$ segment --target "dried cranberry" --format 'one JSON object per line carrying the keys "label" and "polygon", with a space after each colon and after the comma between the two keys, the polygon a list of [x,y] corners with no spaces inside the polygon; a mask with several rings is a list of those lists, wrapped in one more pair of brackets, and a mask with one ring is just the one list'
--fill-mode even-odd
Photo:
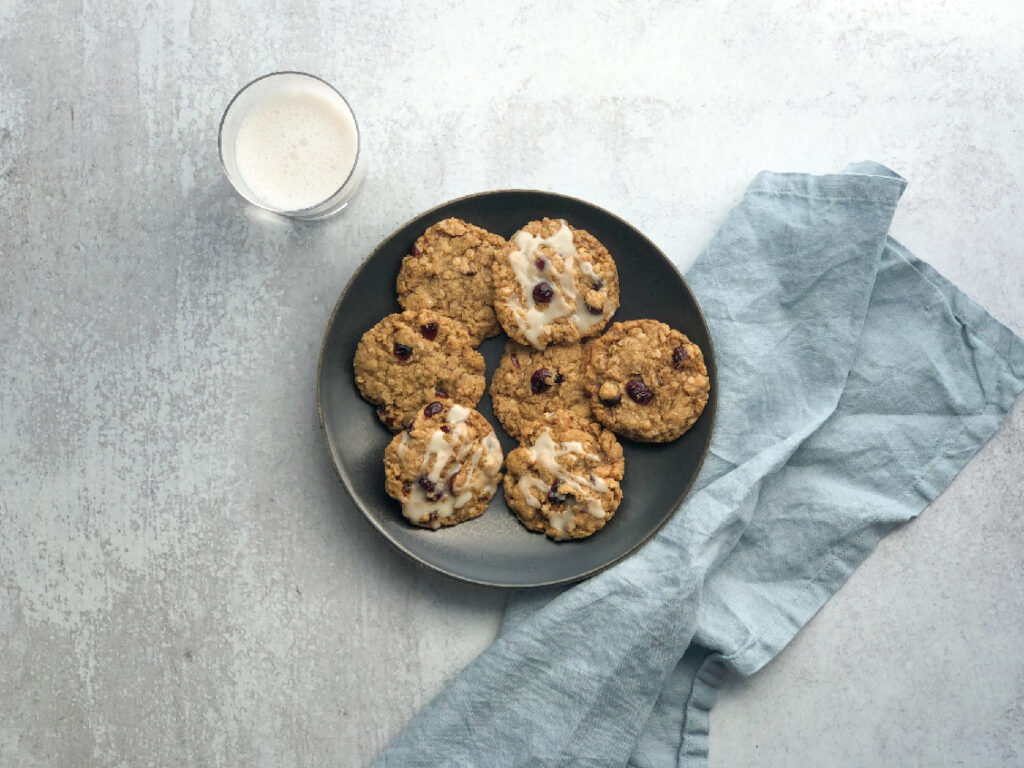
{"label": "dried cranberry", "polygon": [[424,409],[424,415],[428,417],[432,417],[438,413],[442,410],[442,405],[439,401],[434,401],[427,405]]}
{"label": "dried cranberry", "polygon": [[438,332],[438,323],[434,322],[429,322],[420,326],[420,332],[422,336],[428,340],[432,340],[436,339]]}
{"label": "dried cranberry", "polygon": [[447,424],[443,424],[440,428],[442,432],[447,434],[451,432],[451,426]]}
{"label": "dried cranberry", "polygon": [[560,384],[564,382],[565,378],[560,372],[556,372],[554,379],[554,384]]}
{"label": "dried cranberry", "polygon": [[532,294],[535,301],[539,303],[546,303],[550,302],[554,295],[554,291],[550,284],[542,281],[536,284],[533,289]]}
{"label": "dried cranberry", "polygon": [[600,403],[606,407],[613,407],[618,406],[621,402],[621,395],[617,394],[612,397],[599,397]]}
{"label": "dried cranberry", "polygon": [[594,315],[599,315],[603,314],[603,307],[595,307],[587,303],[586,307],[589,312]]}
{"label": "dried cranberry", "polygon": [[532,394],[541,394],[549,390],[551,386],[550,382],[553,376],[552,372],[548,369],[543,367],[536,370],[532,375],[530,381]]}
{"label": "dried cranberry", "polygon": [[443,398],[448,398],[449,396],[448,392],[439,385],[435,385],[435,392],[436,396]]}
{"label": "dried cranberry", "polygon": [[424,491],[426,500],[430,502],[435,502],[440,500],[444,495],[444,488],[438,488],[427,476],[420,476],[417,481],[422,490]]}
{"label": "dried cranberry", "polygon": [[673,364],[678,365],[690,358],[686,348],[684,345],[679,345],[672,351],[672,360]]}
{"label": "dried cranberry", "polygon": [[594,277],[592,283],[594,290],[600,290],[604,285],[603,281],[598,277]]}
{"label": "dried cranberry", "polygon": [[547,494],[548,501],[552,504],[563,504],[566,500],[566,495],[558,492],[559,481],[556,479],[552,484]]}
{"label": "dried cranberry", "polygon": [[625,388],[628,395],[637,403],[643,405],[649,404],[654,397],[654,391],[649,387],[640,379],[631,379],[626,383]]}
{"label": "dried cranberry", "polygon": [[467,271],[469,272],[464,272],[463,275],[469,277],[475,276],[478,273],[475,271]]}
{"label": "dried cranberry", "polygon": [[454,496],[456,493],[454,485],[458,472],[456,471],[448,478],[447,485],[450,493]]}
{"label": "dried cranberry", "polygon": [[409,360],[414,350],[410,346],[396,342],[393,347],[393,352],[395,357],[402,362]]}
{"label": "dried cranberry", "polygon": [[542,258],[537,258],[535,261],[536,268],[540,271],[544,270],[546,266],[546,261]]}
{"label": "dried cranberry", "polygon": [[412,486],[411,482],[405,481],[403,484],[402,489],[403,495],[407,496],[411,493]]}
{"label": "dried cranberry", "polygon": [[378,406],[377,409],[378,416],[388,429],[393,429],[394,425],[394,420],[392,416],[388,414],[384,406]]}
{"label": "dried cranberry", "polygon": [[511,354],[511,360],[514,366],[518,371],[521,368],[517,355],[513,354]]}
{"label": "dried cranberry", "polygon": [[410,255],[415,256],[417,256],[421,254],[421,252],[419,248],[414,244],[413,245],[410,250]]}

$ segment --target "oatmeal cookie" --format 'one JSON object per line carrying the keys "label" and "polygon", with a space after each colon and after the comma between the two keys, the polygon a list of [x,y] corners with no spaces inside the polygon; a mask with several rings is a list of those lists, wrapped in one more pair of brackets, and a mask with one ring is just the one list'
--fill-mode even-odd
{"label": "oatmeal cookie", "polygon": [[507,503],[525,527],[558,540],[584,538],[601,529],[611,518],[622,500],[621,480],[624,474],[623,450],[611,432],[570,412],[563,410],[548,414],[529,424],[519,446],[507,456],[504,492]]}
{"label": "oatmeal cookie", "polygon": [[404,257],[397,281],[398,300],[405,310],[431,309],[460,321],[465,325],[475,347],[486,338],[497,335],[501,331],[493,307],[492,262],[496,254],[510,247],[506,239],[457,218],[448,218],[433,225],[416,241],[408,255]]}
{"label": "oatmeal cookie", "polygon": [[389,430],[397,432],[409,425],[420,408],[438,398],[449,398],[463,406],[474,407],[485,390],[485,364],[482,355],[474,349],[467,332],[457,321],[429,310],[419,310],[388,315],[362,336],[354,360],[355,382],[362,396],[377,407],[378,416]]}
{"label": "oatmeal cookie", "polygon": [[602,336],[593,342],[585,377],[594,417],[604,425],[618,434],[640,442],[666,442],[674,440],[690,429],[700,416],[708,400],[710,384],[701,349],[682,333],[657,320],[642,319],[616,323]]}
{"label": "oatmeal cookie", "polygon": [[545,218],[528,224],[511,238],[511,246],[494,258],[494,306],[499,322],[509,336],[519,343],[541,349],[551,344],[571,343],[599,334],[619,306],[619,280],[614,260],[604,246],[588,232],[573,228],[564,221]]}
{"label": "oatmeal cookie", "polygon": [[502,450],[492,427],[479,412],[447,400],[434,400],[421,408],[409,428],[394,437],[384,453],[386,493],[402,504],[402,514],[414,525],[433,529],[454,525],[482,514],[497,490],[503,458]]}
{"label": "oatmeal cookie", "polygon": [[585,389],[583,379],[589,344],[553,345],[541,351],[509,340],[490,384],[490,391],[494,413],[509,434],[517,438],[521,437],[527,425],[549,412],[562,409],[571,411],[586,420],[591,420],[589,393]]}

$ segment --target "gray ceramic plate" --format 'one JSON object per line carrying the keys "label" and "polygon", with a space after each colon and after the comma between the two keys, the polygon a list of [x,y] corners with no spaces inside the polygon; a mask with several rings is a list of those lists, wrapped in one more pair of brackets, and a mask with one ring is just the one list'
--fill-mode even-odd
{"label": "gray ceramic plate", "polygon": [[[698,304],[679,272],[658,248],[629,224],[610,213],[581,200],[545,192],[512,190],[481,193],[448,202],[416,217],[383,241],[359,268],[340,297],[325,331],[318,376],[318,403],[322,431],[332,463],[356,506],[377,530],[400,551],[432,569],[465,581],[499,587],[530,587],[570,582],[590,576],[629,555],[663,526],[684,499],[701,466],[711,438],[717,399],[716,365],[710,335]],[[396,503],[384,493],[383,454],[391,436],[378,421],[374,407],[362,400],[354,384],[352,362],[360,336],[387,314],[401,310],[395,296],[395,282],[402,259],[420,234],[433,223],[453,215],[507,237],[527,222],[545,217],[562,218],[596,236],[614,256],[620,275],[621,305],[613,320],[654,317],[686,333],[703,350],[711,382],[711,399],[699,422],[679,440],[661,446],[623,441],[626,467],[623,502],[609,525],[585,540],[557,543],[523,528],[508,510],[500,490],[483,516],[446,530],[432,531],[409,526]],[[488,383],[507,341],[504,335],[485,341],[480,349],[486,359]],[[506,454],[516,445],[493,416],[489,394],[476,406],[494,426]]]}

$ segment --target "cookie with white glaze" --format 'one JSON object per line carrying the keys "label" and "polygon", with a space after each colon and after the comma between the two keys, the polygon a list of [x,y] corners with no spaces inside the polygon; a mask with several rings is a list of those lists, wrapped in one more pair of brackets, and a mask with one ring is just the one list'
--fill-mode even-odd
{"label": "cookie with white glaze", "polygon": [[420,409],[411,426],[394,437],[384,453],[386,493],[401,503],[403,516],[413,525],[433,529],[454,525],[479,516],[485,511],[498,486],[503,458],[502,450],[492,427],[478,411],[456,404],[449,400],[435,400]]}
{"label": "cookie with white glaze", "polygon": [[509,336],[521,344],[543,349],[549,345],[573,343],[600,333],[619,306],[619,280],[614,260],[605,247],[590,233],[573,227],[563,220],[546,218],[528,224],[512,236],[510,248],[495,256],[493,265],[494,307],[499,322]]}
{"label": "cookie with white glaze", "polygon": [[677,439],[695,424],[708,402],[710,383],[701,349],[684,334],[657,320],[642,319],[614,323],[606,333],[592,343],[585,378],[594,417],[605,426],[620,435],[642,442],[667,442]]}
{"label": "cookie with white glaze", "polygon": [[604,527],[613,516],[622,499],[621,483],[625,469],[622,449],[612,432],[565,410],[547,414],[527,427],[519,445],[507,456],[504,492],[507,503],[523,525],[532,531],[541,532],[556,540],[585,538]]}
{"label": "cookie with white glaze", "polygon": [[484,358],[474,347],[466,329],[454,319],[429,310],[418,310],[388,315],[362,336],[354,358],[355,382],[362,396],[377,407],[378,417],[389,430],[397,432],[408,426],[422,406],[439,398],[448,398],[466,407],[475,407],[486,387]]}
{"label": "cookie with white glaze", "polygon": [[494,413],[510,436],[520,438],[528,425],[546,413],[558,410],[568,410],[587,420],[591,419],[590,397],[583,383],[589,344],[552,345],[541,351],[509,340],[490,384],[490,391]]}
{"label": "cookie with white glaze", "polygon": [[501,331],[493,306],[492,264],[495,257],[510,246],[504,238],[457,218],[448,218],[431,226],[415,242],[409,254],[403,258],[397,281],[398,300],[405,310],[431,309],[464,323],[474,345],[478,345],[486,338],[498,335]]}

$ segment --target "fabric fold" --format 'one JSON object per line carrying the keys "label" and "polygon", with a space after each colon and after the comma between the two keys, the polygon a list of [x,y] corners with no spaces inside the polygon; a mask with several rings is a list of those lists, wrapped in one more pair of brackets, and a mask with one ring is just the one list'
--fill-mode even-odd
{"label": "fabric fold", "polygon": [[[943,490],[996,430],[1024,386],[1024,343],[940,275],[890,238],[886,245],[860,343],[861,351],[835,414],[791,461],[789,483],[773,492],[787,502],[782,506],[769,504],[751,524],[728,559],[708,577],[703,594],[699,626],[694,643],[668,680],[630,761],[637,766],[704,766],[708,755],[703,720],[715,699],[715,671],[728,667],[741,674],[752,674],[777,654],[834,593],[888,532],[920,513]],[[808,504],[808,490],[820,497],[819,525],[801,525],[804,535],[797,539],[784,535],[793,518],[792,505]],[[837,462],[847,469],[831,481],[835,494],[825,495],[807,477],[823,461]],[[780,551],[801,553],[783,569],[774,568],[768,589],[763,562],[780,563]],[[645,759],[656,749],[661,756],[678,748],[676,761]],[[703,666],[687,670],[686,657],[703,659]],[[694,721],[690,712],[705,713]]]}
{"label": "fabric fold", "polygon": [[[948,485],[975,452],[993,435],[1022,387],[1021,341],[897,242],[887,240],[855,363],[835,413],[793,456],[785,473],[766,490],[764,510],[750,525],[724,568],[708,575],[696,641],[721,652],[726,663],[742,674],[752,674],[774,656],[827,600],[886,533],[915,516]],[[788,557],[785,570],[773,572],[770,588],[765,588],[764,561],[780,562]]]}
{"label": "fabric fold", "polygon": [[701,764],[707,754],[709,711],[726,665],[743,674],[757,670],[792,638],[887,532],[919,512],[992,434],[1023,385],[1024,348],[1018,338],[886,235],[905,181],[880,165],[865,162],[826,176],[762,173],[753,182],[687,276],[705,312],[717,350],[719,411],[706,465],[686,502],[657,536],[628,560],[572,588],[529,593],[513,598],[499,637],[416,717],[374,765],[383,766],[563,766],[659,768]]}

